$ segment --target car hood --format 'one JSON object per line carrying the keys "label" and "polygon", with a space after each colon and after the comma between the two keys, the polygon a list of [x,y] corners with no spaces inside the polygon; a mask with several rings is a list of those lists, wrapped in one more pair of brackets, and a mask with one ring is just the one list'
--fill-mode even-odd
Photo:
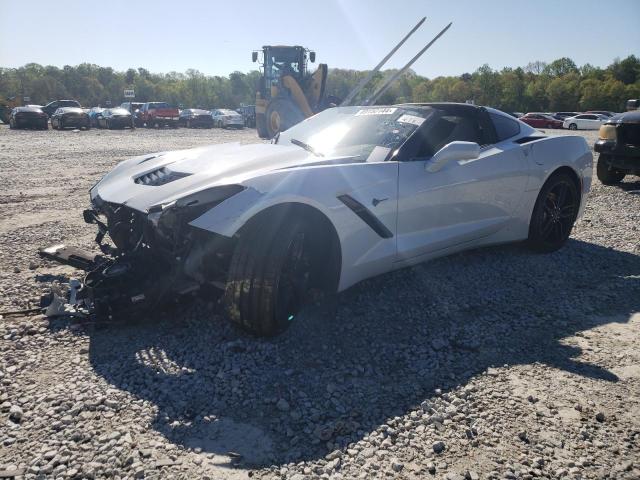
{"label": "car hood", "polygon": [[[241,184],[245,181],[277,170],[330,163],[341,163],[353,161],[353,157],[318,157],[297,146],[268,144],[255,144],[243,145],[236,143],[215,145],[184,150],[163,152],[135,157],[122,162],[98,182],[90,191],[92,201],[99,197],[101,201],[126,205],[136,210],[145,212],[152,206],[169,202],[204,189],[220,185]],[[140,179],[158,178],[158,174],[169,180],[162,184],[144,184]]]}

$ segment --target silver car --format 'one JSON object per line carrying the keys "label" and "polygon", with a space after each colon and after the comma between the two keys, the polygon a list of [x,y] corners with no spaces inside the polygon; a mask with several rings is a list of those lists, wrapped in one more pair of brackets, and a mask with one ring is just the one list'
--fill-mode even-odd
{"label": "silver car", "polygon": [[214,127],[225,128],[244,128],[244,121],[242,115],[232,110],[226,109],[216,109],[211,111],[211,115],[213,119],[213,123]]}

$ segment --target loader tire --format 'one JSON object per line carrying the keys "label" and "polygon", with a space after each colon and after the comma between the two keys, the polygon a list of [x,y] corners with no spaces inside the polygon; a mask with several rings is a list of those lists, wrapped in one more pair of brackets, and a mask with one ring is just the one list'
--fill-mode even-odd
{"label": "loader tire", "polygon": [[269,138],[273,138],[278,133],[286,130],[305,119],[304,115],[298,106],[292,100],[285,98],[276,98],[269,103],[266,110],[266,127]]}
{"label": "loader tire", "polygon": [[268,132],[266,126],[266,118],[265,114],[257,114],[256,117],[256,126],[257,132],[259,137],[264,139],[269,138],[268,136]]}
{"label": "loader tire", "polygon": [[313,234],[314,228],[310,222],[302,217],[294,217],[288,220],[284,217],[279,221],[275,221],[271,218],[258,219],[248,225],[240,235],[231,260],[225,291],[224,302],[227,315],[233,323],[252,334],[259,336],[272,336],[282,332],[290,325],[304,304],[308,290],[318,276],[322,268],[320,251],[322,247],[317,240],[319,236]]}

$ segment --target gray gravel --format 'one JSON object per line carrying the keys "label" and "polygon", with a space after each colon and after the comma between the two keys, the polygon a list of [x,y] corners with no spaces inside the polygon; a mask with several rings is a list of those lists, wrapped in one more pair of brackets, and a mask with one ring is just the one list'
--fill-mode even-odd
{"label": "gray gravel", "polygon": [[[550,255],[537,255],[516,244],[464,253],[365,281],[346,292],[308,307],[289,331],[274,340],[258,340],[241,335],[220,317],[213,302],[203,298],[147,318],[131,319],[116,325],[84,327],[70,320],[7,316],[0,321],[0,475],[13,472],[28,478],[408,478],[468,479],[489,478],[639,478],[640,466],[640,178],[630,176],[621,187],[605,187],[596,181],[585,213],[565,249]],[[229,141],[256,142],[255,131],[159,131],[17,132],[2,126],[0,132],[0,287],[2,311],[33,307],[53,280],[66,280],[79,272],[38,259],[36,248],[60,241],[90,248],[95,231],[80,218],[90,186],[121,159],[142,153]],[[595,133],[584,134],[593,145]]]}

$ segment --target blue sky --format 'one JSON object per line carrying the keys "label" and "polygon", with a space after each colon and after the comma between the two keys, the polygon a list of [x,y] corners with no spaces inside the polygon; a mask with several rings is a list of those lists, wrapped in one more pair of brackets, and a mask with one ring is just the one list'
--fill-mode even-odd
{"label": "blue sky", "polygon": [[430,77],[471,72],[484,63],[498,69],[507,66],[523,66],[534,60],[550,61],[568,55],[579,65],[586,63],[604,67],[615,58],[634,54],[640,56],[640,0],[528,0],[443,1],[427,0],[324,0],[316,2],[284,0],[238,0],[214,1],[176,0],[82,1],[68,0],[0,0],[0,67],[15,67],[30,62],[60,66],[88,62],[123,70],[129,67],[144,67],[154,72],[182,71],[193,68],[208,74],[225,75],[235,70],[252,70],[251,51],[265,44],[300,44],[317,51],[317,62],[328,63],[329,67],[368,69],[375,65],[423,15],[428,20],[389,63],[388,67],[400,67],[451,20],[454,26],[412,67],[417,73]]}

